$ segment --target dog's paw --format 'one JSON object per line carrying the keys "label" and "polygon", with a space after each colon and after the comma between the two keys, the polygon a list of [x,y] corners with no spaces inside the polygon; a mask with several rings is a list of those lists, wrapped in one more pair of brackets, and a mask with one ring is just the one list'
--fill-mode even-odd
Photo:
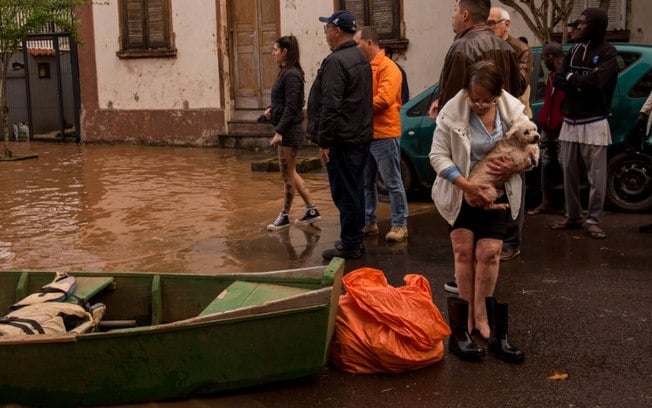
{"label": "dog's paw", "polygon": [[488,206],[484,208],[487,210],[505,210],[509,208],[509,204],[507,203],[503,203],[499,204],[495,203],[493,203]]}

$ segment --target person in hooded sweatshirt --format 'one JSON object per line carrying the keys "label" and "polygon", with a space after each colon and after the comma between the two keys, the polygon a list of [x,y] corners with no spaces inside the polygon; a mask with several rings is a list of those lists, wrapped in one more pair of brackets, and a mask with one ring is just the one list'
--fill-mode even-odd
{"label": "person in hooded sweatshirt", "polygon": [[562,112],[564,119],[560,133],[561,153],[564,183],[566,218],[560,223],[550,225],[554,230],[581,229],[583,224],[582,209],[579,196],[580,177],[584,166],[587,173],[590,189],[586,220],[589,236],[595,239],[605,238],[606,234],[600,226],[603,212],[607,181],[607,149],[611,139],[608,117],[618,74],[617,53],[615,48],[604,40],[609,19],[605,10],[599,8],[587,8],[582,12],[578,21],[579,39],[565,57],[561,71],[556,74],[553,81],[555,87],[564,91],[566,96],[562,104]]}

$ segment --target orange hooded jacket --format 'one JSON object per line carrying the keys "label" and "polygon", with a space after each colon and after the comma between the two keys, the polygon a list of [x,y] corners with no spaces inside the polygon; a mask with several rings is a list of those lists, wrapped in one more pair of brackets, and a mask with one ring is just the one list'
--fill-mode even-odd
{"label": "orange hooded jacket", "polygon": [[373,102],[374,116],[373,120],[374,128],[374,139],[381,139],[386,138],[399,137],[401,132],[401,126],[399,112],[402,106],[401,97],[401,93],[402,75],[397,65],[382,51],[371,61],[373,76]]}

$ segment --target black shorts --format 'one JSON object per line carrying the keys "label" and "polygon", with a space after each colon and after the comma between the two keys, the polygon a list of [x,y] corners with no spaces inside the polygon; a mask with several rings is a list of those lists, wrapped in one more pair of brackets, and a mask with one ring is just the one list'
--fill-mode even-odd
{"label": "black shorts", "polygon": [[[507,232],[507,223],[508,219],[511,215],[511,211],[509,208],[502,210],[487,210],[470,206],[464,199],[459,214],[453,225],[449,227],[449,233],[456,229],[460,228],[467,229],[473,232],[475,241],[486,238],[493,239],[504,240]],[[497,200],[505,202],[507,200]]]}
{"label": "black shorts", "polygon": [[306,133],[301,122],[290,126],[283,136],[281,143],[281,146],[286,147],[298,147],[304,144]]}

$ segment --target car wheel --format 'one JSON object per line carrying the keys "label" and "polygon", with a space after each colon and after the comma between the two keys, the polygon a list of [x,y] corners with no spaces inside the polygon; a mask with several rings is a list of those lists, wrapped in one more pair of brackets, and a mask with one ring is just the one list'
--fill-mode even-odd
{"label": "car wheel", "polygon": [[[412,190],[413,186],[412,184],[414,179],[412,171],[410,166],[406,160],[401,155],[400,162],[401,176],[405,191],[408,193]],[[382,179],[378,173],[376,181],[377,189],[379,194],[384,195],[388,194],[384,183]]]}
{"label": "car wheel", "polygon": [[614,206],[622,211],[631,212],[645,211],[652,208],[652,157],[647,154],[633,154],[619,153],[610,160],[608,166],[607,193],[607,201]]}

